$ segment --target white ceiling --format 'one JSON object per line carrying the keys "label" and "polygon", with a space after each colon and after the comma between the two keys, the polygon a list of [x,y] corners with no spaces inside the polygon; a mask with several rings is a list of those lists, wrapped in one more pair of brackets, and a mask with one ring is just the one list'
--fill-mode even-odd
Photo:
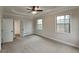
{"label": "white ceiling", "polygon": [[[24,13],[28,15],[32,13],[27,13],[31,11],[27,10],[27,8],[33,8],[30,6],[6,6],[5,8],[4,6],[4,11],[7,12],[20,13]],[[46,12],[48,10],[53,9],[58,7],[56,6],[40,6],[40,9],[45,10],[43,12]],[[41,13],[42,13],[42,12],[38,12]]]}
{"label": "white ceiling", "polygon": [[[7,13],[19,15],[28,16],[34,16],[32,13],[27,13],[31,11],[27,10],[27,8],[31,8],[31,6],[4,6],[3,8],[4,14]],[[42,11],[44,12],[40,12],[36,15],[35,16],[40,15],[42,15],[52,11],[53,12],[57,12],[58,9],[61,9],[62,11],[62,8],[69,8],[67,7],[71,8],[68,6],[40,6],[40,9],[44,10]]]}

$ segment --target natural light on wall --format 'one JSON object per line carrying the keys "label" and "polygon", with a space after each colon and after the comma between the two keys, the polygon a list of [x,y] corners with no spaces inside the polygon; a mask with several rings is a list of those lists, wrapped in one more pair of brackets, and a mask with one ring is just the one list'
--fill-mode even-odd
{"label": "natural light on wall", "polygon": [[40,19],[37,19],[37,25],[36,29],[38,30],[42,30],[43,28],[42,21],[44,20]]}
{"label": "natural light on wall", "polygon": [[56,24],[57,30],[57,32],[63,33],[64,32],[70,33],[70,15],[64,15],[62,16],[57,16]]}

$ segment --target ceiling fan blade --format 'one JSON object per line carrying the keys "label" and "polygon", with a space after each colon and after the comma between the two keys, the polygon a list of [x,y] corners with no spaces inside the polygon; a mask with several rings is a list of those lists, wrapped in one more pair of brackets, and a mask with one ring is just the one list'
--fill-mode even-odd
{"label": "ceiling fan blade", "polygon": [[33,10],[31,9],[26,9],[29,10]]}
{"label": "ceiling fan blade", "polygon": [[44,11],[42,10],[35,10],[38,11]]}

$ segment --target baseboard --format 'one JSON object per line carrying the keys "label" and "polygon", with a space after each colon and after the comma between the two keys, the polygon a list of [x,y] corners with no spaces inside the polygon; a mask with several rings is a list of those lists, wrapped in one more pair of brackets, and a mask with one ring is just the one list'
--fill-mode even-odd
{"label": "baseboard", "polygon": [[45,38],[56,41],[67,45],[74,47],[79,48],[79,46],[77,45],[66,41],[58,40],[54,38],[50,38],[43,35],[38,34],[34,34],[40,36],[44,38]]}
{"label": "baseboard", "polygon": [[24,37],[33,35],[35,34],[27,34],[29,35],[24,35]]}
{"label": "baseboard", "polygon": [[6,42],[2,42],[2,44],[7,43],[12,43],[14,41],[4,41]]}

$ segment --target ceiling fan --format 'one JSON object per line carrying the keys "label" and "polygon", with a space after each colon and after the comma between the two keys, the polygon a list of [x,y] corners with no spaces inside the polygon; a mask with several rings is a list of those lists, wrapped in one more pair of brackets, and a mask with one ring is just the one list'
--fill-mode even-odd
{"label": "ceiling fan", "polygon": [[39,6],[32,6],[31,10],[30,8],[27,8],[28,11],[29,9],[31,13],[34,14],[38,14],[36,13],[44,11],[40,9]]}

